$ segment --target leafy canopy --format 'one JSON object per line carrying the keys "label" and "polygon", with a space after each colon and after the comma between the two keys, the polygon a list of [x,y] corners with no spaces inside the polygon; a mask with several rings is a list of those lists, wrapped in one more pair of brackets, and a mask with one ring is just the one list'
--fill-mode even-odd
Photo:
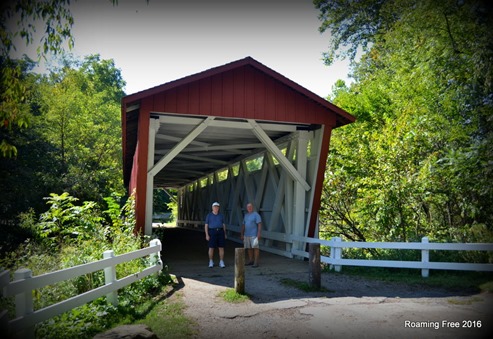
{"label": "leafy canopy", "polygon": [[[321,213],[326,236],[342,235],[350,239],[366,241],[415,241],[426,235],[437,241],[488,242],[493,241],[493,191],[490,183],[493,172],[493,84],[493,24],[491,6],[483,1],[335,1],[314,1],[320,10],[321,30],[330,30],[333,41],[326,55],[326,62],[330,63],[337,57],[348,57],[352,59],[354,83],[348,88],[343,81],[336,83],[331,100],[357,117],[357,123],[333,131]],[[357,61],[356,52],[361,50],[361,57]]]}

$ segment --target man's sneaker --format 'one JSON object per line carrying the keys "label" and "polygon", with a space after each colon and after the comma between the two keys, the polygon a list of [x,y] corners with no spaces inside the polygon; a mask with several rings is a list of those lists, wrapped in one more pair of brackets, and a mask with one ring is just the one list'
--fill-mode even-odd
{"label": "man's sneaker", "polygon": [[225,265],[222,259],[219,264],[220,267],[223,268],[225,267]]}
{"label": "man's sneaker", "polygon": [[209,268],[212,268],[214,265],[212,260],[210,260],[209,263]]}

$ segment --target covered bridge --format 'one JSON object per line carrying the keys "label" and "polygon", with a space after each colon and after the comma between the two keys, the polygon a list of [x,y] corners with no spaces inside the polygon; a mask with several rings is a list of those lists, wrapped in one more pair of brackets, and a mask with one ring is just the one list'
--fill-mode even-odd
{"label": "covered bridge", "polygon": [[152,205],[154,188],[178,189],[178,226],[199,227],[204,224],[205,215],[210,211],[212,202],[217,201],[221,203],[221,212],[225,214],[230,239],[239,239],[239,233],[246,204],[251,201],[263,219],[262,247],[272,252],[289,256],[291,248],[303,249],[304,244],[291,241],[290,235],[318,237],[318,213],[331,132],[335,128],[354,122],[354,117],[343,110],[255,60],[248,57],[124,97],[122,101],[123,154],[124,182],[130,194],[135,193],[136,205],[137,230],[146,234],[152,233]]}

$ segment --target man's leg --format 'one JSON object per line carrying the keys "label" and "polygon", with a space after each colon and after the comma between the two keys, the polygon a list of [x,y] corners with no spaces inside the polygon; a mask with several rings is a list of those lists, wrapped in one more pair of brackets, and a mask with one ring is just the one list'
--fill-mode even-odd
{"label": "man's leg", "polygon": [[258,266],[259,262],[259,252],[260,252],[259,248],[255,248],[253,249],[254,255],[254,266]]}
{"label": "man's leg", "polygon": [[254,262],[253,250],[252,248],[248,248],[247,251],[249,260],[248,263],[251,264]]}
{"label": "man's leg", "polygon": [[219,247],[219,254],[220,260],[219,265],[222,269],[223,268],[225,267],[224,260],[224,249],[223,247]]}
{"label": "man's leg", "polygon": [[214,248],[210,247],[209,248],[208,252],[209,258],[209,268],[212,268],[214,266],[213,259],[214,252]]}

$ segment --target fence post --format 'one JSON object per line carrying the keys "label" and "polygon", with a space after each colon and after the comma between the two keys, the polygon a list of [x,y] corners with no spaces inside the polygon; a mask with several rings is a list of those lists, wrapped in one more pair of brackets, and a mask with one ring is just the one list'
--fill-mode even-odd
{"label": "fence post", "polygon": [[[332,251],[333,249],[334,254],[333,259],[341,259],[342,257],[342,248],[335,244],[334,246],[331,250],[331,257],[332,255]],[[336,272],[340,272],[342,266],[340,265],[334,265],[333,267]],[[339,237],[335,237],[333,238],[336,243],[340,243],[341,242],[341,238]]]}
{"label": "fence post", "polygon": [[150,241],[150,247],[158,247],[157,251],[150,254],[150,258],[151,266],[153,266],[157,264],[160,264],[161,260],[160,255],[161,243],[159,239],[154,239]]}
{"label": "fence post", "polygon": [[[4,270],[4,268],[0,266],[0,296],[3,296],[3,288],[9,284],[10,282],[10,274],[8,270]],[[0,310],[0,333],[3,333],[8,334],[8,325],[9,319],[7,310]]]}
{"label": "fence post", "polygon": [[[22,317],[33,312],[33,302],[32,291],[31,290],[15,295],[16,317]],[[32,270],[23,268],[14,272],[14,281],[24,280],[32,278]],[[34,325],[29,327],[24,329],[20,332],[16,334],[20,338],[35,338],[35,329]]]}
{"label": "fence post", "polygon": [[[428,263],[429,263],[429,250],[424,250],[424,248],[421,252],[421,262],[425,264]],[[429,269],[422,269],[421,272],[421,274],[423,278],[427,278],[429,275]],[[423,243],[429,243],[429,241],[428,237],[423,237],[421,241]]]}
{"label": "fence post", "polygon": [[240,294],[244,294],[245,292],[245,252],[244,248],[236,248],[235,251],[235,279],[234,281],[235,291]]}
{"label": "fence post", "polygon": [[[329,261],[332,262],[333,262],[333,259],[335,259],[335,248],[334,246],[330,246],[329,256],[331,260]],[[332,264],[329,265],[329,270],[332,271],[334,269],[334,265]],[[334,241],[334,238],[332,238],[332,241]]]}
{"label": "fence post", "polygon": [[[116,271],[115,266],[110,266],[105,268],[104,269],[105,281],[105,285],[110,285],[114,282],[116,281]],[[113,306],[117,306],[118,304],[118,298],[117,291],[112,291],[106,295],[107,299]],[[105,259],[115,257],[114,251],[112,250],[108,250],[104,252],[103,253],[103,259]]]}
{"label": "fence post", "polygon": [[321,288],[321,281],[320,248],[320,243],[310,243],[309,246],[309,283],[312,288],[319,289]]}

